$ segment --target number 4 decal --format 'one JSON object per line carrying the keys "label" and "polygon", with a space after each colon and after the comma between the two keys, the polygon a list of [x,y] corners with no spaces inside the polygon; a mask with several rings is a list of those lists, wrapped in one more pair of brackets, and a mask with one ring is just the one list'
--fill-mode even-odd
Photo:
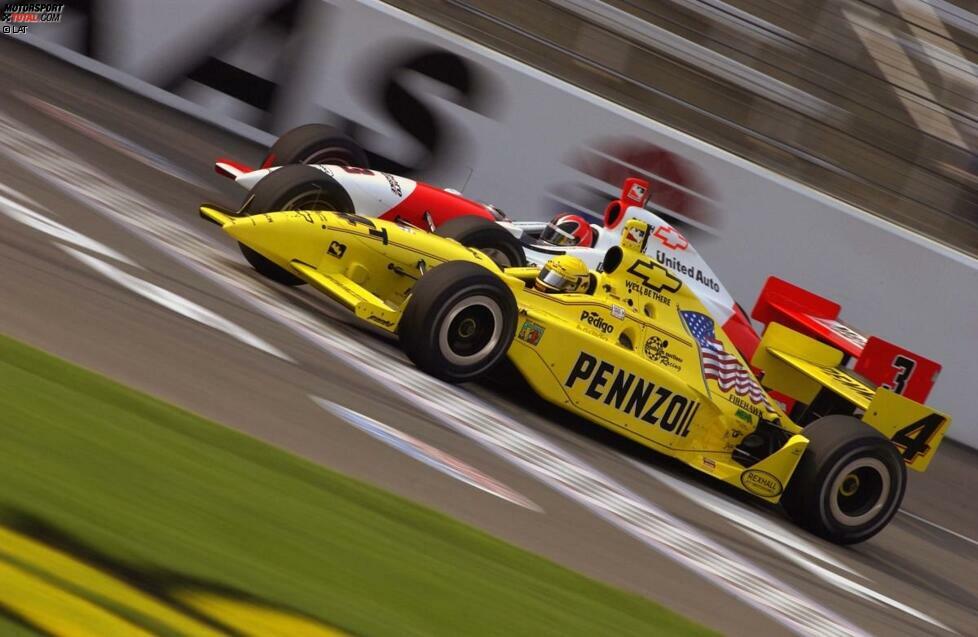
{"label": "number 4 decal", "polygon": [[905,462],[912,463],[918,455],[925,454],[930,450],[928,443],[944,422],[945,418],[938,414],[929,414],[923,418],[897,431],[890,440],[901,450]]}
{"label": "number 4 decal", "polygon": [[892,362],[892,367],[898,370],[893,379],[892,387],[889,383],[883,385],[883,387],[892,391],[898,394],[903,394],[907,384],[912,376],[916,366],[916,361],[903,355],[897,355]]}

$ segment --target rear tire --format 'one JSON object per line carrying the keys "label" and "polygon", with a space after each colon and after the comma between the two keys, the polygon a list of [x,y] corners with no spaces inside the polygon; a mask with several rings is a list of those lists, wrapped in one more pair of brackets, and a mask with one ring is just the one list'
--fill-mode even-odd
{"label": "rear tire", "polygon": [[424,372],[451,383],[472,381],[487,374],[503,359],[513,340],[516,326],[517,306],[512,292],[496,275],[474,263],[455,261],[437,266],[423,276],[415,286],[399,325],[399,337],[402,348],[413,363]]}
{"label": "rear tire", "polygon": [[902,457],[888,439],[870,426],[851,416],[834,415],[819,419],[806,426],[803,433],[811,441],[787,487],[782,503],[787,512],[799,525],[817,535],[838,544],[853,544],[867,540],[885,527],[899,508],[906,489],[906,468]]}
{"label": "rear tire", "polygon": [[483,252],[502,268],[523,266],[526,262],[525,252],[519,240],[510,232],[496,223],[484,218],[472,216],[462,216],[450,220],[435,229],[435,234],[444,237],[453,239],[465,246],[477,249]]}
{"label": "rear tire", "polygon": [[[263,177],[249,192],[242,213],[248,215],[287,210],[330,210],[338,212],[355,213],[354,204],[345,189],[337,182],[319,169],[308,166],[283,166]],[[246,260],[261,274],[278,283],[290,286],[304,285],[303,280],[282,268],[251,248],[239,243],[239,247]]]}
{"label": "rear tire", "polygon": [[286,131],[270,148],[263,166],[283,166],[293,164],[332,164],[368,168],[369,161],[365,152],[355,141],[335,128],[324,124],[308,124]]}

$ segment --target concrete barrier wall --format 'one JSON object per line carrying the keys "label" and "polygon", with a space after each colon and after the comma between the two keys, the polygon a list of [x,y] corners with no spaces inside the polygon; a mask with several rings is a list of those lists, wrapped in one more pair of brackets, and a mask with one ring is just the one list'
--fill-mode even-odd
{"label": "concrete barrier wall", "polygon": [[750,308],[766,276],[774,274],[840,302],[847,322],[941,362],[945,367],[929,402],[954,416],[950,437],[978,448],[978,425],[970,398],[978,385],[978,262],[653,121],[640,116],[376,1],[365,0],[311,0],[304,2],[194,2],[172,0],[166,3],[96,3],[103,15],[69,13],[64,26],[27,35],[30,42],[160,100],[267,144],[274,134],[298,124],[319,121],[342,126],[370,151],[376,167],[426,179],[498,205],[517,219],[546,219],[560,209],[599,215],[625,175],[637,172],[653,179],[653,207],[673,221],[695,244],[742,305]]}

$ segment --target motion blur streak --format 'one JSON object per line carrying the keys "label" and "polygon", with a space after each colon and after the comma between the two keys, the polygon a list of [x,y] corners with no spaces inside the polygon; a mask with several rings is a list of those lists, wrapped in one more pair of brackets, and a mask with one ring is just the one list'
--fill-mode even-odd
{"label": "motion blur streak", "polygon": [[642,471],[679,493],[740,526],[755,539],[829,584],[857,596],[875,603],[888,606],[952,633],[956,631],[930,616],[830,570],[815,561],[821,561],[854,575],[861,576],[805,540],[794,535],[734,502],[725,500],[694,485],[677,479],[651,467],[638,465]]}
{"label": "motion blur streak", "polygon": [[721,547],[691,526],[668,514],[566,452],[549,444],[544,438],[501,414],[464,391],[427,376],[412,367],[391,364],[381,352],[363,344],[362,333],[354,334],[347,328],[322,322],[317,316],[282,303],[266,284],[258,282],[254,277],[229,267],[229,259],[216,246],[197,237],[196,231],[175,222],[155,205],[119,182],[87,166],[83,160],[9,115],[0,118],[0,150],[70,195],[112,218],[232,291],[263,312],[369,376],[448,427],[471,438],[555,488],[670,559],[675,559],[801,636],[862,636],[864,632],[750,563],[745,558]]}
{"label": "motion blur streak", "polygon": [[111,280],[137,294],[190,319],[226,333],[242,342],[274,356],[290,362],[294,362],[288,355],[259,337],[208,309],[184,297],[144,280],[126,273],[111,265],[70,248],[61,246],[65,252]]}
{"label": "motion blur streak", "polygon": [[17,221],[57,239],[127,264],[134,267],[139,267],[134,262],[121,253],[101,243],[43,215],[27,207],[25,203],[40,207],[32,199],[5,186],[0,183],[0,190],[24,202],[17,201],[7,196],[0,195],[0,212]]}
{"label": "motion blur streak", "polygon": [[311,396],[312,400],[320,406],[378,440],[435,469],[464,483],[520,506],[539,512],[543,512],[539,506],[515,491],[458,459],[436,448],[383,423],[340,405],[316,396]]}
{"label": "motion blur streak", "polygon": [[[257,336],[212,311],[177,294],[122,271],[107,263],[67,246],[60,245],[61,250],[124,287],[146,298],[186,317],[219,330],[251,346],[289,362],[294,362],[288,355]],[[47,217],[6,196],[0,195],[0,211],[13,219],[59,240],[121,262],[136,268],[140,267],[126,256],[95,240]],[[32,199],[0,184],[0,190],[16,196],[26,202],[38,206]]]}

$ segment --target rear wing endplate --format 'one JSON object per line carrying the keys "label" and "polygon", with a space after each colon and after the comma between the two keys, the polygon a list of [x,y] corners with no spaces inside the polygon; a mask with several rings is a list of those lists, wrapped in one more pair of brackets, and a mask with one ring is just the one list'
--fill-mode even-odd
{"label": "rear wing endplate", "polygon": [[921,403],[896,393],[888,388],[875,386],[841,366],[843,352],[777,323],[768,326],[751,362],[753,366],[763,371],[762,385],[809,405],[824,388],[851,403],[862,414],[861,419],[891,440],[901,453],[908,467],[920,471],[925,470],[950,424],[949,417]]}
{"label": "rear wing endplate", "polygon": [[766,282],[751,313],[751,317],[766,325],[780,324],[832,346],[855,360],[854,371],[874,383],[919,402],[925,402],[941,369],[940,364],[921,355],[875,336],[867,336],[839,319],[841,305],[776,277],[769,277]]}

